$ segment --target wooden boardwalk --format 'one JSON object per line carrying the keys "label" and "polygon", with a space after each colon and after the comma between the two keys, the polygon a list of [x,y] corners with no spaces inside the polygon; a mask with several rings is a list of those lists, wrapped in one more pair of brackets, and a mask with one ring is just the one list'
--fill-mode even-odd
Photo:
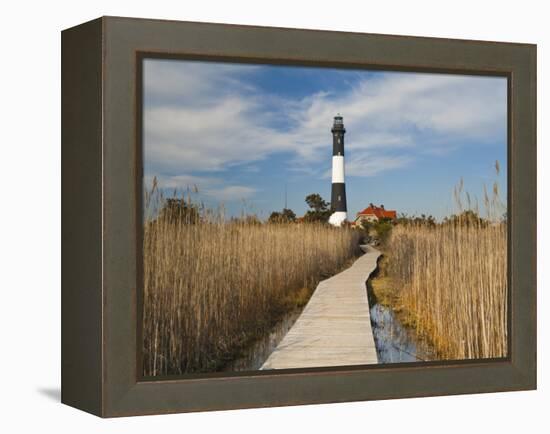
{"label": "wooden boardwalk", "polygon": [[362,246],[366,253],[362,256],[348,269],[326,280],[320,282],[302,313],[287,334],[261,367],[261,369],[279,369],[374,364],[378,362],[371,326],[366,286],[367,279],[375,269],[380,252],[372,247]]}

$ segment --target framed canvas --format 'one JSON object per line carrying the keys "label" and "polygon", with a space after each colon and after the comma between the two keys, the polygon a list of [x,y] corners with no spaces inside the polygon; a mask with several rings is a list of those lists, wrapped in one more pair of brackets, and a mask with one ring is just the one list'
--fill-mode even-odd
{"label": "framed canvas", "polygon": [[536,45],[106,17],[62,31],[62,402],[103,417],[536,389]]}

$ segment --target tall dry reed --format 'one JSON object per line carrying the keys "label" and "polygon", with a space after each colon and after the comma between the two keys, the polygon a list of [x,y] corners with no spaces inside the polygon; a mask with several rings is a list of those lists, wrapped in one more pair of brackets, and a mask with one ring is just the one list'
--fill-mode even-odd
{"label": "tall dry reed", "polygon": [[395,228],[390,238],[389,249],[391,257],[388,273],[399,283],[401,303],[411,315],[417,329],[431,340],[440,357],[446,359],[460,359],[502,357],[507,354],[507,317],[506,224],[500,223],[492,225],[439,225],[435,227],[415,226],[400,226]]}
{"label": "tall dry reed", "polygon": [[[432,341],[440,359],[461,359],[503,357],[507,355],[507,226],[505,218],[505,205],[500,201],[498,183],[494,183],[491,194],[484,190],[485,219],[479,218],[477,204],[473,207],[468,193],[463,193],[462,179],[455,189],[454,194],[459,214],[438,225],[399,225],[393,229],[387,248],[389,261],[387,271],[397,284],[401,303],[418,330]],[[498,161],[495,165],[497,177],[500,170]]]}
{"label": "tall dry reed", "polygon": [[291,304],[297,293],[305,288],[314,289],[318,281],[339,271],[357,252],[359,233],[350,229],[335,229],[323,224],[259,224],[253,218],[232,222],[202,212],[202,220],[192,223],[183,219],[150,218],[144,224],[144,272],[143,369],[146,376],[190,373],[216,370],[240,348],[252,339],[266,332]]}

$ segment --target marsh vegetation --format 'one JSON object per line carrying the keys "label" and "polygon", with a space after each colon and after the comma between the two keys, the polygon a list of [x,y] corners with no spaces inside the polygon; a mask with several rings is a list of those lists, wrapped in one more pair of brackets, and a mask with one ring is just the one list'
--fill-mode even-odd
{"label": "marsh vegetation", "polygon": [[[418,335],[428,340],[437,353],[436,359],[467,359],[503,357],[507,355],[507,309],[508,305],[507,270],[507,227],[505,206],[500,199],[498,183],[494,184],[490,195],[486,190],[483,199],[484,217],[479,217],[478,205],[473,205],[469,195],[463,192],[462,180],[455,189],[454,195],[458,212],[439,223],[430,218],[403,219],[393,227],[383,247],[385,256],[380,265],[380,273],[372,282],[373,291],[382,304],[392,307],[401,321],[414,329]],[[497,162],[496,169],[498,176],[499,168]]]}
{"label": "marsh vegetation", "polygon": [[226,219],[221,210],[207,210],[184,198],[167,200],[159,190],[155,188],[146,195],[146,208],[154,210],[146,214],[143,237],[144,270],[143,341],[143,367],[145,376],[150,376],[220,371],[256,339],[267,334],[280,317],[297,306],[305,304],[319,281],[340,271],[359,253],[359,233],[349,228],[337,229],[322,223],[263,223],[251,216],[234,219]]}

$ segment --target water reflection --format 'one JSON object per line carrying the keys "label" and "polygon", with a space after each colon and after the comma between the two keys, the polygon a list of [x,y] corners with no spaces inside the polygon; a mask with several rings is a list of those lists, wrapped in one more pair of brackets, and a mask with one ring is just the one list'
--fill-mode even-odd
{"label": "water reflection", "polygon": [[393,311],[389,308],[375,301],[371,305],[370,312],[372,329],[375,341],[379,363],[415,362],[433,360],[434,356],[434,351],[426,342],[418,337],[414,331],[403,326]]}

